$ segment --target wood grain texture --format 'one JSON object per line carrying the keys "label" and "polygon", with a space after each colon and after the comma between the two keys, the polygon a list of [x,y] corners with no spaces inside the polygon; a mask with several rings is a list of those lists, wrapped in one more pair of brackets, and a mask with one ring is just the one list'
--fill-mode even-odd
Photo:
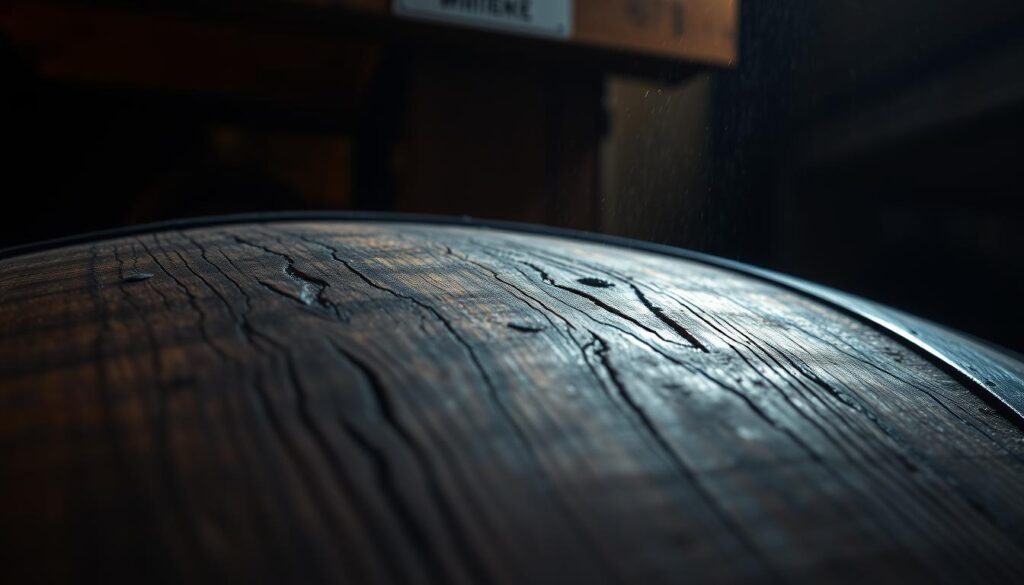
{"label": "wood grain texture", "polygon": [[292,222],[211,227],[123,237],[0,260],[0,522],[4,538],[0,580],[229,582],[490,583],[745,581],[1013,581],[1024,568],[1024,434],[955,380],[894,339],[813,300],[767,283],[694,262],[565,239],[470,228],[343,222]]}

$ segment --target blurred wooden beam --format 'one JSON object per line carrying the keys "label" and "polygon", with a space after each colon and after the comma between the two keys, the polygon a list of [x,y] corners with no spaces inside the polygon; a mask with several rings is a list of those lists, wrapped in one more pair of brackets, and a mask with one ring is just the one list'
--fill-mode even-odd
{"label": "blurred wooden beam", "polygon": [[738,52],[738,0],[576,0],[576,22],[572,42],[680,60],[717,65],[734,65]]}
{"label": "blurred wooden beam", "polygon": [[0,29],[42,80],[94,86],[234,96],[257,99],[328,102],[338,109],[356,108],[379,58],[379,45],[364,38],[354,39],[281,30],[248,22],[236,23],[214,20],[198,20],[160,13],[148,13],[107,6],[90,6],[56,2],[15,2],[0,9]]}

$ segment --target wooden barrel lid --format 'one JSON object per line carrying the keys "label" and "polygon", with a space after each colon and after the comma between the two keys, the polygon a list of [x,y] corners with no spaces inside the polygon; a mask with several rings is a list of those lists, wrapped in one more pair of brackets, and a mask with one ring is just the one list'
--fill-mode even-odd
{"label": "wooden barrel lid", "polygon": [[342,221],[297,221],[224,225],[136,234],[15,255],[0,261],[0,518],[5,530],[3,575],[23,580],[123,580],[193,582],[513,583],[734,581],[1015,580],[1024,572],[1024,436],[1012,416],[991,408],[982,393],[907,342],[835,307],[770,281],[690,260],[573,239],[458,226]]}

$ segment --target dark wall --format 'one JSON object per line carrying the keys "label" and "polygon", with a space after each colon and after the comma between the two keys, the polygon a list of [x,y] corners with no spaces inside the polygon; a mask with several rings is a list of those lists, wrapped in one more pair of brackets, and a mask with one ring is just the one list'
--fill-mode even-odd
{"label": "dark wall", "polygon": [[717,74],[711,131],[709,218],[701,228],[718,234],[705,240],[708,251],[745,259],[881,300],[1018,349],[1024,347],[1024,160],[1024,4],[1001,0],[883,1],[838,1],[826,2],[747,2],[743,10],[742,64],[736,70]]}

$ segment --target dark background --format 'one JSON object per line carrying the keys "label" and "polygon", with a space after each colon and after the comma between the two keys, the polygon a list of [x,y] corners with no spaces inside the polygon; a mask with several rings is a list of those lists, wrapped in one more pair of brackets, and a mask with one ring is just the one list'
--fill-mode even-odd
{"label": "dark background", "polygon": [[542,43],[509,44],[491,34],[423,34],[343,16],[327,17],[304,11],[196,8],[144,10],[90,3],[86,12],[7,6],[3,10],[0,63],[3,72],[4,210],[0,217],[0,246],[166,218],[279,209],[347,209],[461,214],[575,227],[683,246],[778,269],[882,301],[1019,350],[1024,349],[1024,170],[1024,2],[1001,0],[750,0],[741,3],[740,60],[731,69],[552,49]]}

